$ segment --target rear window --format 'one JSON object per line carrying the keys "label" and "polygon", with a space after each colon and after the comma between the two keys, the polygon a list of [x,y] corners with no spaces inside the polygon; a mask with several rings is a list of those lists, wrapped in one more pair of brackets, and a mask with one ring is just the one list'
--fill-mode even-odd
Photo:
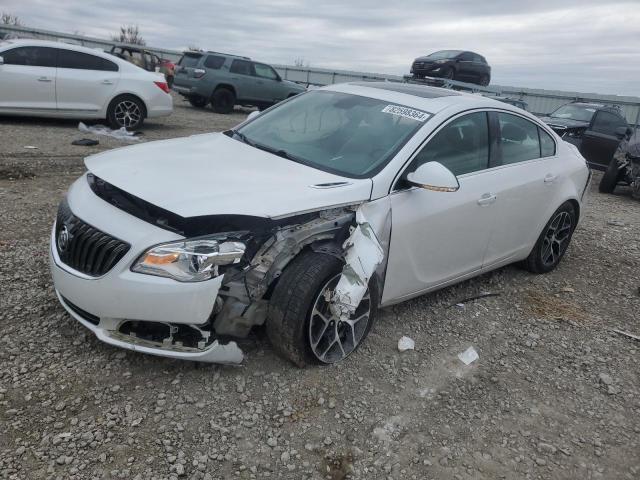
{"label": "rear window", "polygon": [[198,63],[201,57],[201,55],[186,55],[186,54],[179,60],[179,65],[183,67],[195,67]]}
{"label": "rear window", "polygon": [[87,70],[102,71],[118,71],[118,67],[115,63],[103,58],[88,54],[64,49],[59,49],[57,64],[58,68],[63,68]]}
{"label": "rear window", "polygon": [[225,62],[225,58],[220,56],[209,55],[205,60],[204,65],[206,68],[215,69],[220,69],[224,63]]}

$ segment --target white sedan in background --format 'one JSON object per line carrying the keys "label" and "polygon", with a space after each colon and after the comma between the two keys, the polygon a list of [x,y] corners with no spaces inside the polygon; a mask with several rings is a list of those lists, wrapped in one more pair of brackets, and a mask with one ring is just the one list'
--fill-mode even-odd
{"label": "white sedan in background", "polygon": [[89,172],[75,182],[61,204],[51,235],[51,269],[57,295],[69,313],[107,343],[140,352],[199,361],[231,363],[243,360],[242,352],[232,338],[246,336],[254,326],[264,325],[275,350],[297,365],[338,363],[362,343],[376,319],[376,310],[518,261],[535,274],[554,270],[565,253],[582,213],[582,202],[590,177],[586,162],[573,145],[563,142],[549,127],[521,109],[491,99],[430,87],[393,83],[356,83],[335,85],[302,94],[251,117],[234,130],[137,145],[91,156],[85,162]]}
{"label": "white sedan in background", "polygon": [[101,51],[65,43],[37,40],[0,40],[0,115],[11,115],[51,117],[81,119],[106,119],[112,128],[138,129],[146,118],[165,116],[172,114],[173,107],[168,85],[161,74],[147,71],[116,57]]}

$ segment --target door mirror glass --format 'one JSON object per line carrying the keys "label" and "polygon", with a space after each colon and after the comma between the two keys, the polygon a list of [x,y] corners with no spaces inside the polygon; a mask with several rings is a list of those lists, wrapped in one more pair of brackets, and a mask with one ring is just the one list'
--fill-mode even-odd
{"label": "door mirror glass", "polygon": [[440,163],[435,161],[431,161],[420,165],[415,171],[407,174],[407,182],[413,186],[435,191],[446,192],[456,192],[459,188],[459,183],[456,177],[453,173]]}
{"label": "door mirror glass", "polygon": [[1,55],[0,57],[0,65],[3,65],[4,63],[4,59]]}

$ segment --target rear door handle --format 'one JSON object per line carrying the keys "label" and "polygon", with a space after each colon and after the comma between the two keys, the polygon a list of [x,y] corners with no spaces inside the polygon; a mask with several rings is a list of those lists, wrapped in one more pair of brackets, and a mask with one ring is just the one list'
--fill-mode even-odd
{"label": "rear door handle", "polygon": [[42,76],[44,77],[39,77],[38,80],[40,82],[50,82],[53,80],[50,78],[46,77]]}
{"label": "rear door handle", "polygon": [[101,83],[105,85],[112,85],[113,83],[114,82],[110,80],[106,80],[106,79],[101,82]]}
{"label": "rear door handle", "polygon": [[550,184],[554,183],[557,178],[557,175],[549,174],[547,174],[544,178],[544,183],[549,184]]}
{"label": "rear door handle", "polygon": [[478,205],[483,206],[489,205],[495,202],[497,198],[496,194],[490,193],[486,193],[481,196],[481,198],[477,200]]}

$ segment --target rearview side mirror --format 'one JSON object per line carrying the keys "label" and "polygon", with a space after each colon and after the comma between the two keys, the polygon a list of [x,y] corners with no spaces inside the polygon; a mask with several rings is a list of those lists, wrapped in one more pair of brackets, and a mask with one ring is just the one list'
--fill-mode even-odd
{"label": "rearview side mirror", "polygon": [[260,114],[261,112],[257,110],[255,110],[248,114],[247,119],[248,120],[250,120],[254,118]]}
{"label": "rearview side mirror", "polygon": [[415,171],[408,174],[406,178],[407,182],[413,186],[429,190],[443,192],[455,192],[460,188],[459,183],[455,175],[448,169],[438,162],[432,161],[420,165]]}

